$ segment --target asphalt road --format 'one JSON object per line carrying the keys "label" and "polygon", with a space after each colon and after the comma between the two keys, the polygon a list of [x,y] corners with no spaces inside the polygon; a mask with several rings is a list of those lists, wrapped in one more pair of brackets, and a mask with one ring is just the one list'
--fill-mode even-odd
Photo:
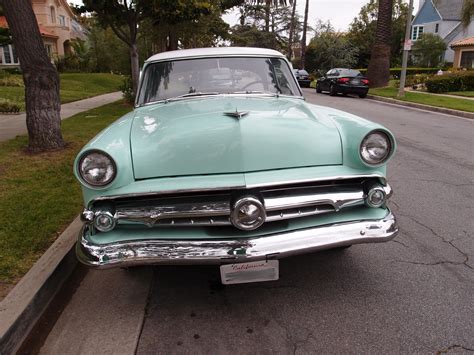
{"label": "asphalt road", "polygon": [[398,217],[401,231],[398,237],[390,243],[353,246],[344,252],[328,251],[282,260],[280,264],[281,280],[274,282],[222,287],[219,283],[218,269],[214,267],[158,267],[131,271],[117,270],[89,272],[54,327],[42,349],[43,353],[176,353],[413,353],[455,353],[474,352],[474,121],[348,97],[332,97],[305,90],[309,102],[333,107],[359,115],[383,124],[395,133],[399,144],[397,154],[390,164],[388,178],[395,192],[390,205]]}

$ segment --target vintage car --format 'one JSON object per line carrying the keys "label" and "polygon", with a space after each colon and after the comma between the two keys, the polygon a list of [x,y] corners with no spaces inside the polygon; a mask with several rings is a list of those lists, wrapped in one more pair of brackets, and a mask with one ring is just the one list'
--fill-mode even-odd
{"label": "vintage car", "polygon": [[292,73],[290,64],[282,53],[267,49],[227,47],[173,51],[154,55],[145,62],[134,109],[101,132],[80,151],[74,164],[74,173],[82,186],[85,208],[81,216],[84,223],[76,248],[78,259],[84,264],[98,268],[125,267],[147,264],[195,264],[210,263],[220,265],[223,283],[232,283],[278,279],[278,258],[332,248],[344,248],[354,244],[389,241],[398,233],[395,217],[386,205],[393,192],[386,179],[386,163],[394,154],[396,143],[393,135],[383,126],[338,110],[307,103]]}

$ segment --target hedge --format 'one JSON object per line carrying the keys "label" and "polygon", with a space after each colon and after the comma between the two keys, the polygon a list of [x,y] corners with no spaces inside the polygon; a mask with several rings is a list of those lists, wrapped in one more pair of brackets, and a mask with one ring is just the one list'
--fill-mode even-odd
{"label": "hedge", "polygon": [[458,91],[474,91],[474,71],[467,71],[465,72],[460,72],[435,76],[427,80],[425,83],[427,90],[432,93],[440,93]]}
{"label": "hedge", "polygon": [[7,113],[17,113],[20,111],[21,107],[22,106],[18,103],[11,101],[7,99],[0,99],[0,112]]}
{"label": "hedge", "polygon": [[[407,75],[426,74],[435,74],[442,68],[420,68],[414,67],[412,68],[407,68]],[[402,68],[390,68],[390,74],[391,76],[399,78],[401,75]],[[366,74],[367,70],[368,69],[359,69],[360,73]]]}

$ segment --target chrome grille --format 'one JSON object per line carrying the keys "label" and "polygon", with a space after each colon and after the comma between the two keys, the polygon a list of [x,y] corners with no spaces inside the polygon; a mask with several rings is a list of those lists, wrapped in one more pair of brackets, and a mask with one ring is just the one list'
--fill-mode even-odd
{"label": "chrome grille", "polygon": [[[157,226],[226,226],[232,224],[230,219],[233,203],[236,199],[246,195],[254,196],[261,200],[266,210],[266,222],[270,222],[336,212],[349,207],[364,205],[366,196],[364,185],[369,181],[352,179],[351,181],[325,182],[292,186],[279,186],[248,190],[244,189],[211,193],[202,193],[166,195],[129,196],[117,196],[107,199],[102,198],[93,209],[99,209],[105,205],[113,209],[114,216],[119,224],[143,224],[150,227]],[[385,188],[388,196],[392,193],[388,184]]]}

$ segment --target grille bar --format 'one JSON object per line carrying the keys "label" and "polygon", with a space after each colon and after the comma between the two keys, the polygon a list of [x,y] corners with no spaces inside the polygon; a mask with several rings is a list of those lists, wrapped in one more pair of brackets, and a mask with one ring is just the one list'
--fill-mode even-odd
{"label": "grille bar", "polygon": [[[139,200],[117,200],[115,207],[115,217],[120,224],[143,224],[150,227],[157,226],[224,226],[232,224],[230,220],[232,200],[231,193],[223,194],[197,196],[182,196],[167,198],[159,198]],[[298,186],[294,187],[265,189],[257,192],[244,192],[239,194],[256,194],[262,199],[267,213],[266,221],[269,222],[303,217],[327,213],[336,212],[344,208],[365,204],[365,195],[362,182],[343,185]]]}

